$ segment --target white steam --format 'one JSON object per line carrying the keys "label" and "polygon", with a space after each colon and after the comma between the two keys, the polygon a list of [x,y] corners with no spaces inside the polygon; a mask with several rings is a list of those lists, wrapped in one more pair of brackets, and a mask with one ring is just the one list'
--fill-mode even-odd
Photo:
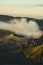
{"label": "white steam", "polygon": [[[13,32],[17,34],[25,35],[25,37],[27,37],[37,38],[41,37],[43,34],[43,33],[39,28],[38,24],[36,22],[32,21],[29,21],[27,24],[26,18],[22,18],[21,21],[17,20],[16,22],[16,20],[12,20],[12,21],[8,23],[2,22],[0,20],[0,29],[8,30]],[[15,21],[15,25],[14,23]]]}

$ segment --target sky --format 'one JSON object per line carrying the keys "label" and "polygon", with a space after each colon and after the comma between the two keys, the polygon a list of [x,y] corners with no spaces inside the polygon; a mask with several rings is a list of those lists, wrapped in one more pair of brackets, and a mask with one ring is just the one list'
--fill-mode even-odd
{"label": "sky", "polygon": [[43,17],[43,0],[0,0],[0,14],[4,14],[13,15],[17,15],[30,16],[39,16]]}
{"label": "sky", "polygon": [[0,3],[6,4],[4,3],[23,3],[34,4],[43,4],[43,0],[0,0]]}

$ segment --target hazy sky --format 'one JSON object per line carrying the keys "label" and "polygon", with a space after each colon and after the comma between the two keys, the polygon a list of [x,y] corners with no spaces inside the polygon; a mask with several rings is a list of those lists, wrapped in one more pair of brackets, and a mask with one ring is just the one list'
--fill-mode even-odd
{"label": "hazy sky", "polygon": [[43,0],[0,0],[0,3],[5,3],[3,4],[8,3],[24,3],[35,4],[42,4],[43,2]]}
{"label": "hazy sky", "polygon": [[0,0],[0,14],[4,14],[13,15],[27,15],[30,16],[28,15],[33,16],[42,16],[43,18],[43,0]]}

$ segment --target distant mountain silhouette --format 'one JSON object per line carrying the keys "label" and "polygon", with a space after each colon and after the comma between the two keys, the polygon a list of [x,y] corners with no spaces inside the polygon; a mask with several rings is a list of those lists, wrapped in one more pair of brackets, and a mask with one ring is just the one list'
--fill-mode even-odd
{"label": "distant mountain silhouette", "polygon": [[7,21],[11,19],[15,19],[14,18],[13,16],[5,15],[0,15],[0,21]]}

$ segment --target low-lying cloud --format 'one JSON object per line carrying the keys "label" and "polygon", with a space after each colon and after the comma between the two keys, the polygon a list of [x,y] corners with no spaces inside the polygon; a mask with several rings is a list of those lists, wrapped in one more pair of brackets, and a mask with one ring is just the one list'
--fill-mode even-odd
{"label": "low-lying cloud", "polygon": [[40,38],[43,34],[43,33],[39,28],[38,24],[34,21],[30,20],[32,21],[27,22],[26,19],[27,18],[22,18],[21,21],[17,20],[13,20],[10,22],[9,20],[9,23],[1,22],[0,20],[0,29],[2,29],[14,32],[14,33],[23,35],[28,38]]}

